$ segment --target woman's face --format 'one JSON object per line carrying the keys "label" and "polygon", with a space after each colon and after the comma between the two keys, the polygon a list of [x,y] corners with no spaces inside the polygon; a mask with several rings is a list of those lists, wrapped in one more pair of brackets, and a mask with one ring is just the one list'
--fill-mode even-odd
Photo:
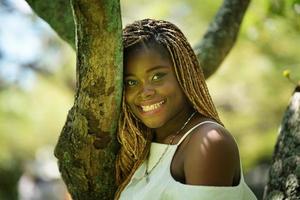
{"label": "woman's face", "polygon": [[186,113],[190,112],[189,107],[190,107],[187,99],[180,87],[175,75],[172,61],[167,51],[156,44],[156,47],[143,47],[131,50],[125,53],[124,66],[125,64],[124,75],[125,99],[131,110],[148,128],[159,128],[164,126],[168,123],[177,123],[171,119],[176,119],[176,116],[181,115],[186,115]]}

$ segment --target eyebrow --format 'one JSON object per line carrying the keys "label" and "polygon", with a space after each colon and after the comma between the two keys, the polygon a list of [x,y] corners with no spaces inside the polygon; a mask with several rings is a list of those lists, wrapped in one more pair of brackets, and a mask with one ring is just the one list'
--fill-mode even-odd
{"label": "eyebrow", "polygon": [[[146,73],[149,73],[156,70],[165,68],[169,68],[169,66],[165,66],[159,65],[157,66],[156,66],[150,69],[146,70]],[[134,74],[130,73],[126,74],[124,75],[126,76],[134,76]]]}

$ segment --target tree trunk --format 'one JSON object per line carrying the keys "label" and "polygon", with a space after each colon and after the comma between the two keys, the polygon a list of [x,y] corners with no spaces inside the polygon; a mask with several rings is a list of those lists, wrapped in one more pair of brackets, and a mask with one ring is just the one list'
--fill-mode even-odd
{"label": "tree trunk", "polygon": [[59,161],[59,169],[71,195],[74,200],[100,200],[112,199],[116,188],[115,183],[115,170],[114,166],[116,154],[118,150],[118,144],[115,133],[120,109],[122,86],[122,50],[120,5],[118,0],[73,0],[71,3],[75,20],[77,41],[76,45],[77,53],[77,69],[75,102],[68,114],[67,120],[58,141],[55,151],[55,155]]}
{"label": "tree trunk", "polygon": [[284,114],[279,133],[273,156],[272,163],[269,173],[269,180],[267,186],[265,187],[264,200],[281,200],[286,199],[291,200],[295,200],[299,199],[300,195],[300,128],[300,85],[298,85],[295,90],[288,107]]}

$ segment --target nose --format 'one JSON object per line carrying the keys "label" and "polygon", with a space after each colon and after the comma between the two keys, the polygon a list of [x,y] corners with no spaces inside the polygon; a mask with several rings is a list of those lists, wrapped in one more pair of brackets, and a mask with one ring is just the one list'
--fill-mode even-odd
{"label": "nose", "polygon": [[142,100],[149,99],[155,95],[155,88],[153,88],[150,84],[146,84],[148,85],[144,85],[141,89],[140,94],[140,96]]}

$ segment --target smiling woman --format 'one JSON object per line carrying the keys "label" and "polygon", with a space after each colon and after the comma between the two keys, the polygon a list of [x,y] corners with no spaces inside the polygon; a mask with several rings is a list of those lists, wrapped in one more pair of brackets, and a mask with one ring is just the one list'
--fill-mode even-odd
{"label": "smiling woman", "polygon": [[123,30],[124,50],[124,93],[122,107],[122,113],[119,123],[118,138],[121,144],[121,148],[117,158],[116,169],[117,181],[119,185],[115,198],[125,200],[140,199],[149,200],[155,199],[162,200],[191,199],[216,200],[230,199],[249,200],[256,199],[244,181],[239,156],[238,148],[233,137],[224,127],[218,116],[217,112],[209,94],[201,68],[193,51],[182,32],[174,25],[168,22],[160,20],[145,19],[129,25]]}
{"label": "smiling woman", "polygon": [[[186,113],[190,113],[192,109],[186,97],[181,89],[177,80],[171,58],[168,56],[167,51],[164,47],[153,42],[149,42],[150,45],[143,43],[126,52],[125,57],[125,93],[126,101],[130,109],[136,117],[137,116],[148,128],[162,129],[167,123],[176,124],[174,120],[183,119],[186,117]],[[162,134],[156,134],[156,136],[161,138]],[[163,134],[168,134],[164,131],[159,131]]]}

